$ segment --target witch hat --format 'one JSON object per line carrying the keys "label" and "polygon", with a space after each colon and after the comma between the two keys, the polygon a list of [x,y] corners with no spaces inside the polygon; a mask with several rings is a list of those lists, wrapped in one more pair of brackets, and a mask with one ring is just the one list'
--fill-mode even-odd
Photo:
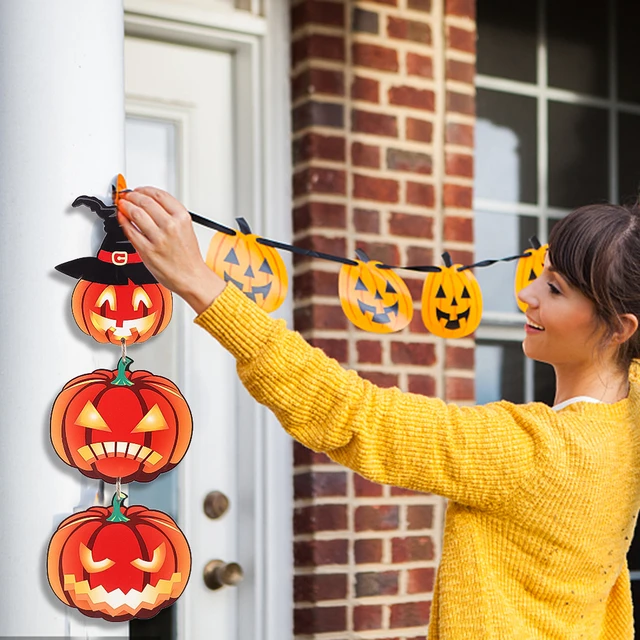
{"label": "witch hat", "polygon": [[117,205],[105,205],[100,199],[84,195],[77,198],[72,203],[72,207],[87,206],[104,221],[105,236],[96,257],[82,257],[58,265],[54,268],[68,276],[102,284],[125,285],[130,281],[136,284],[148,284],[158,282],[147,269],[133,246],[126,237],[117,220]]}

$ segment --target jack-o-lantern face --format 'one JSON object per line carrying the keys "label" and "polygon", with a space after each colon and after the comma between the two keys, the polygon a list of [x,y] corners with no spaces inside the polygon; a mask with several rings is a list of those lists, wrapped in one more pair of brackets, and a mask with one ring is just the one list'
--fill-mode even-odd
{"label": "jack-o-lantern face", "polygon": [[206,263],[212,270],[226,281],[232,283],[267,312],[275,311],[285,299],[288,285],[288,276],[283,260],[274,248],[258,242],[259,236],[252,233],[244,218],[237,218],[240,229],[235,236],[219,232],[212,237],[206,257]]}
{"label": "jack-o-lantern face", "polygon": [[339,276],[339,295],[343,311],[347,317],[355,326],[366,331],[385,334],[401,330],[410,323],[413,313],[413,304],[407,285],[392,269],[380,269],[377,265],[383,264],[378,261],[370,261],[364,252],[358,249],[356,253],[359,258],[356,266],[342,265]]}
{"label": "jack-o-lantern face", "polygon": [[185,589],[191,571],[191,555],[187,541],[175,522],[163,512],[150,510],[142,506],[122,507],[123,496],[115,494],[111,508],[95,507],[74,514],[62,522],[51,539],[48,550],[48,579],[55,594],[63,603],[76,608],[89,617],[97,617],[112,621],[125,621],[134,618],[150,618],[175,601]]}
{"label": "jack-o-lantern face", "polygon": [[117,370],[99,370],[75,378],[67,383],[54,402],[51,417],[51,440],[56,452],[65,463],[76,468],[85,476],[114,483],[118,477],[124,482],[148,482],[177,465],[186,453],[192,435],[192,417],[186,401],[174,383],[169,380],[146,371],[127,371],[132,359],[120,359]]}
{"label": "jack-o-lantern face", "polygon": [[170,321],[172,314],[172,293],[160,284],[149,284],[137,285],[130,281],[127,285],[107,285],[80,279],[74,289],[72,296],[72,311],[74,319],[81,330],[101,343],[121,344],[122,339],[128,345],[143,342],[163,331]]}
{"label": "jack-o-lantern face", "polygon": [[520,300],[518,296],[521,290],[527,286],[540,275],[544,267],[544,261],[548,248],[547,244],[541,246],[538,238],[534,236],[529,239],[532,248],[525,251],[525,257],[519,259],[517,265],[514,286],[516,299],[518,306],[522,312],[526,312],[528,305]]}
{"label": "jack-o-lantern face", "polygon": [[482,314],[482,294],[477,280],[469,270],[458,271],[459,264],[452,265],[448,252],[442,255],[446,265],[441,271],[429,274],[425,280],[422,297],[422,319],[428,330],[435,335],[446,338],[461,338],[473,333],[479,325]]}

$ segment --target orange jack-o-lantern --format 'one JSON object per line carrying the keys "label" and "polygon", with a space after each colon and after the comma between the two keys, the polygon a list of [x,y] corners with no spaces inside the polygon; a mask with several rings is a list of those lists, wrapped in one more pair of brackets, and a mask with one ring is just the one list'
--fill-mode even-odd
{"label": "orange jack-o-lantern", "polygon": [[72,296],[72,311],[74,319],[81,330],[101,343],[121,344],[123,339],[127,345],[143,342],[163,331],[171,320],[173,304],[171,292],[163,286],[157,283],[135,284],[131,281],[125,285],[104,284],[80,279],[74,289]]}
{"label": "orange jack-o-lantern", "polygon": [[62,522],[51,539],[48,550],[48,579],[55,594],[64,603],[79,610],[87,616],[112,621],[125,621],[134,618],[150,618],[175,601],[185,589],[191,571],[191,556],[187,540],[174,521],[167,514],[140,506],[122,507],[125,494],[115,493],[111,507],[94,507],[74,514]]}
{"label": "orange jack-o-lantern", "polygon": [[413,304],[407,285],[392,269],[382,269],[377,266],[383,263],[376,261],[370,261],[364,252],[359,249],[355,251],[359,259],[356,266],[342,265],[339,276],[339,295],[343,311],[347,317],[355,326],[366,331],[378,333],[389,333],[401,330],[410,323],[413,313]]}
{"label": "orange jack-o-lantern", "polygon": [[482,295],[478,282],[472,273],[468,270],[459,271],[460,264],[452,264],[449,254],[444,252],[443,257],[445,264],[439,272],[429,273],[425,280],[422,297],[422,319],[428,330],[435,335],[446,338],[461,338],[473,333],[479,325],[482,314]]}
{"label": "orange jack-o-lantern", "polygon": [[113,483],[119,478],[124,482],[148,482],[177,465],[187,451],[192,433],[192,417],[186,401],[174,383],[169,380],[146,371],[129,372],[128,367],[133,361],[127,357],[120,359],[117,370],[100,369],[75,378],[67,383],[55,400],[51,416],[51,440],[56,452],[65,463],[76,468],[85,476]]}
{"label": "orange jack-o-lantern", "polygon": [[533,236],[529,240],[532,248],[525,251],[525,257],[519,259],[517,265],[514,286],[516,299],[518,306],[522,312],[526,311],[528,305],[520,300],[518,296],[521,290],[527,286],[540,275],[544,267],[544,262],[548,247],[547,244],[541,245],[537,237]]}
{"label": "orange jack-o-lantern", "polygon": [[252,234],[247,222],[242,218],[236,218],[240,231],[233,236],[222,232],[216,233],[211,239],[206,258],[206,263],[212,270],[226,281],[231,282],[247,296],[267,312],[273,311],[281,305],[286,296],[288,284],[288,276],[284,262],[276,249],[259,242],[259,236]]}

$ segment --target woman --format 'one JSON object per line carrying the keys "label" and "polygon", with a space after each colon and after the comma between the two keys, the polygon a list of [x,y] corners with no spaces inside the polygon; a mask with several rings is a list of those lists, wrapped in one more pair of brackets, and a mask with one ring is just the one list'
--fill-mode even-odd
{"label": "woman", "polygon": [[553,639],[582,638],[620,640],[633,637],[633,619],[626,557],[640,503],[640,385],[628,376],[632,359],[640,356],[640,210],[606,205],[578,209],[554,227],[544,272],[520,294],[527,305],[524,350],[529,357],[552,364],[557,376],[556,407],[535,403],[517,405],[503,401],[475,407],[462,407],[393,389],[381,389],[343,368],[275,320],[209,270],[202,259],[187,211],[169,193],[142,187],[121,199],[119,219],[127,236],[157,279],[185,299],[199,315],[195,320],[236,357],[239,376],[255,399],[271,408],[285,429],[308,448],[323,452],[375,482],[437,493],[450,499],[429,631],[429,640],[476,640],[482,638]]}

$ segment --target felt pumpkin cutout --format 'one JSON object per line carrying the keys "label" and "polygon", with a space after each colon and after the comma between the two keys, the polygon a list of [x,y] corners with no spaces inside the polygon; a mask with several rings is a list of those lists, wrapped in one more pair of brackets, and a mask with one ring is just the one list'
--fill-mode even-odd
{"label": "felt pumpkin cutout", "polygon": [[541,245],[537,237],[533,235],[529,240],[532,248],[528,249],[524,252],[525,257],[519,259],[517,265],[514,286],[516,299],[518,306],[522,312],[526,311],[528,305],[520,300],[518,296],[521,290],[527,286],[540,275],[544,267],[544,262],[549,244]]}
{"label": "felt pumpkin cutout", "polygon": [[241,231],[232,236],[222,232],[216,233],[211,239],[206,258],[207,265],[227,282],[231,282],[247,296],[267,312],[275,311],[285,299],[288,285],[288,276],[285,265],[281,257],[275,249],[259,242],[259,236],[252,234],[247,222],[242,218],[236,218]]}
{"label": "felt pumpkin cutout", "polygon": [[448,253],[444,253],[443,258],[445,265],[439,272],[429,273],[425,279],[422,297],[422,319],[427,329],[436,336],[447,338],[459,338],[467,336],[475,331],[480,323],[482,312],[482,294],[477,280],[469,270],[459,271],[460,264],[452,264],[451,259]]}
{"label": "felt pumpkin cutout", "polygon": [[160,284],[135,284],[131,281],[125,285],[104,284],[80,279],[74,289],[72,296],[72,313],[77,325],[82,331],[101,343],[121,344],[122,340],[128,345],[144,342],[163,331],[167,326],[172,316],[173,302],[171,292]]}
{"label": "felt pumpkin cutout", "polygon": [[73,514],[61,523],[50,541],[47,557],[49,583],[56,596],[64,603],[79,610],[86,616],[113,621],[126,621],[135,618],[150,618],[175,601],[185,589],[191,571],[191,555],[187,540],[174,521],[167,514],[140,506],[123,507],[122,503],[125,495],[116,493],[109,508],[98,506]]}
{"label": "felt pumpkin cutout", "polygon": [[355,326],[366,331],[383,334],[395,332],[404,328],[410,323],[413,313],[413,304],[407,285],[392,269],[382,269],[377,266],[383,263],[376,261],[371,261],[362,250],[357,249],[356,253],[359,259],[356,266],[342,265],[339,275],[339,295],[343,311],[347,317]]}
{"label": "felt pumpkin cutout", "polygon": [[192,419],[190,409],[174,382],[146,371],[128,371],[132,360],[127,357],[120,359],[116,370],[99,369],[73,379],[67,383],[57,397],[52,408],[50,430],[53,447],[60,458],[67,464],[77,469],[85,476],[113,483],[120,477],[124,483],[132,481],[148,482],[177,465],[186,453],[192,434]]}

